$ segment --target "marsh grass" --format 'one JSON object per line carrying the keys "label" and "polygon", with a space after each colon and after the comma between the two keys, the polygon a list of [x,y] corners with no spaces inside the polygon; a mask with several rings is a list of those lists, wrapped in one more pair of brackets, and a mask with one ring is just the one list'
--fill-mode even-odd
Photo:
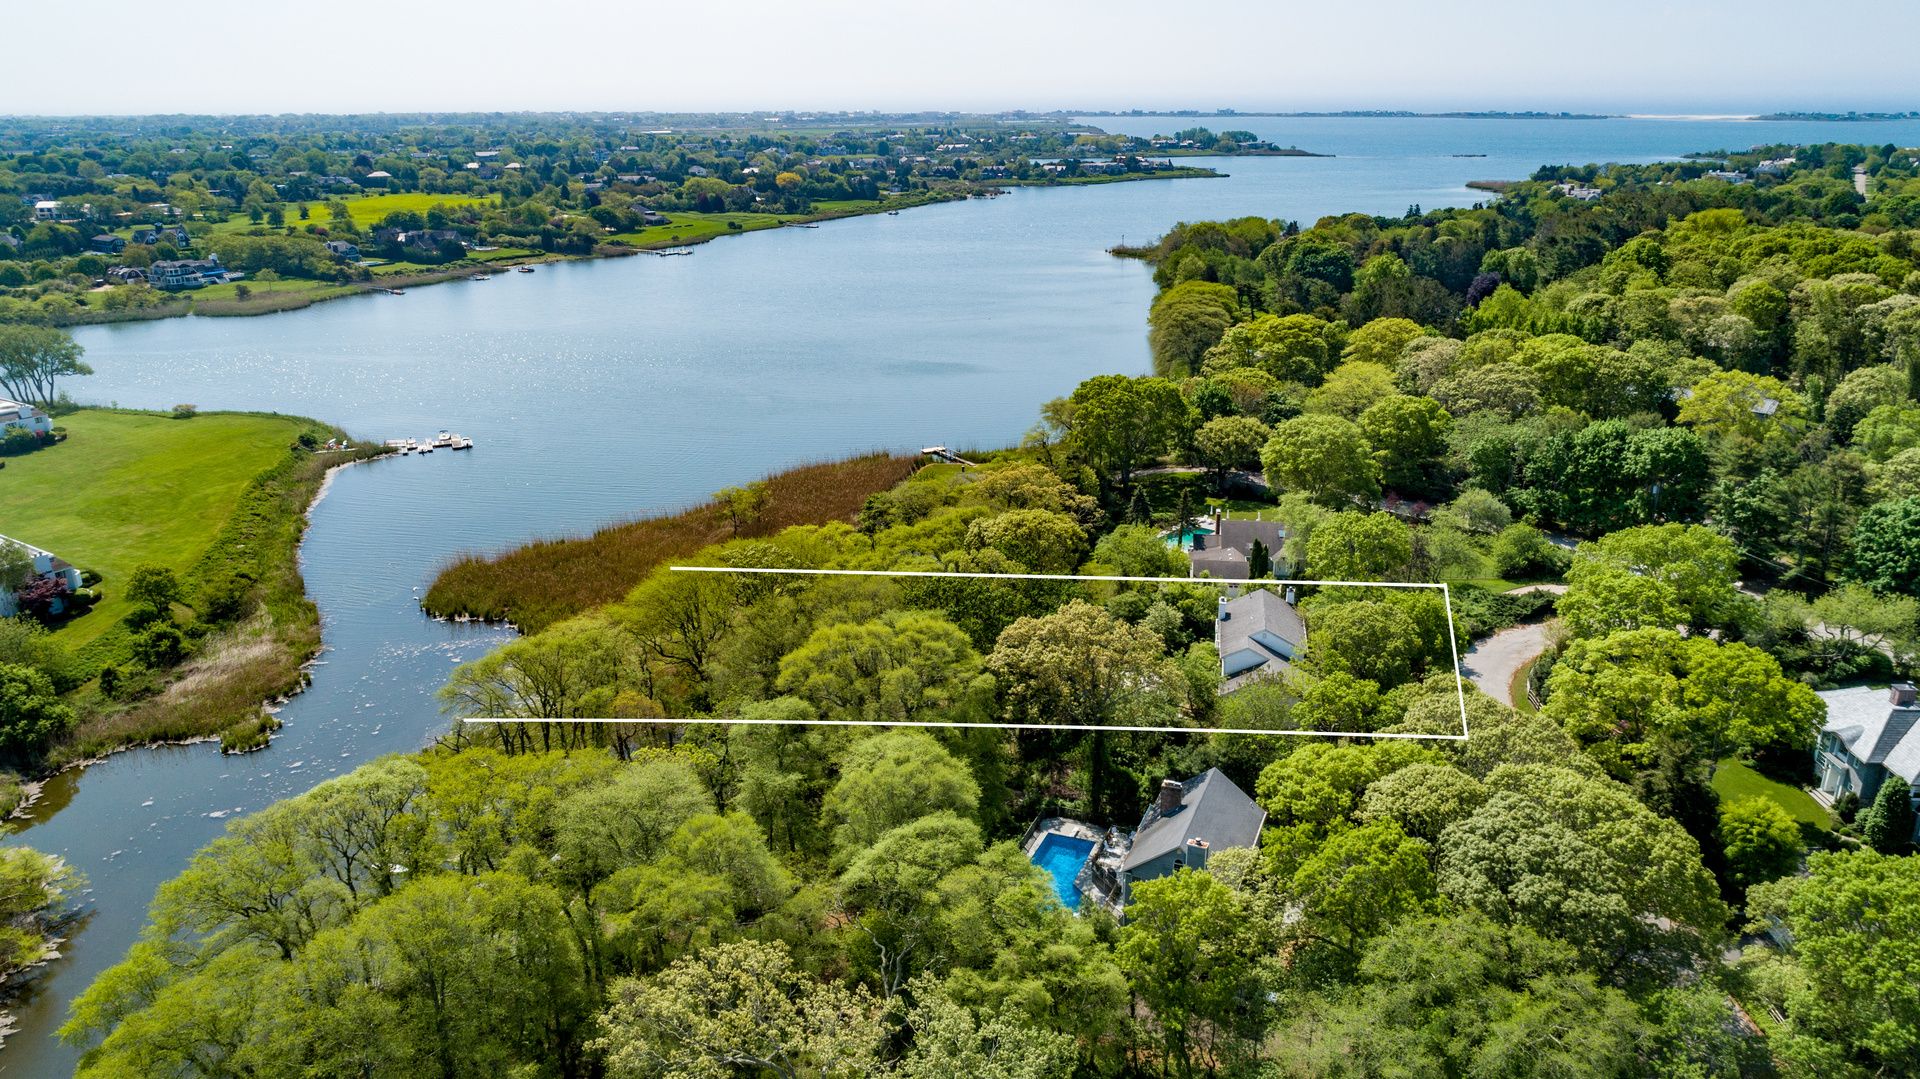
{"label": "marsh grass", "polygon": [[[732,533],[711,502],[679,513],[613,525],[585,537],[537,541],[496,557],[468,555],[457,558],[439,573],[422,602],[427,613],[445,617],[461,616],[510,621],[528,633],[621,598],[658,565],[729,538]],[[766,514],[742,530],[742,536],[767,535],[789,526],[852,520],[868,495],[887,489],[914,473],[918,457],[873,454],[843,461],[802,466],[767,478],[771,496]]]}

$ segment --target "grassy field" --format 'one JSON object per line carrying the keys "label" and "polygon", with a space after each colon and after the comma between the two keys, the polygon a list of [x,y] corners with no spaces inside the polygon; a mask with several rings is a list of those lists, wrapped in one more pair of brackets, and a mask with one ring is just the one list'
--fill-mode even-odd
{"label": "grassy field", "polygon": [[[728,538],[729,532],[711,504],[676,514],[610,526],[587,537],[538,541],[495,558],[468,556],[454,562],[439,573],[422,602],[426,610],[440,616],[466,615],[512,621],[529,634],[572,616],[622,598],[658,564]],[[919,458],[878,454],[837,462],[800,467],[768,478],[771,500],[766,515],[742,535],[765,535],[789,526],[850,520],[869,495],[888,488],[912,474]]]}
{"label": "grassy field", "polygon": [[676,212],[669,215],[669,224],[648,227],[608,237],[608,241],[646,248],[681,245],[704,242],[731,232],[746,232],[778,227],[789,221],[804,220],[798,216],[745,213],[715,213],[709,214]]}
{"label": "grassy field", "polygon": [[181,421],[155,414],[83,410],[58,421],[70,431],[67,441],[27,456],[9,459],[0,480],[5,489],[7,534],[58,554],[79,567],[100,573],[105,598],[89,613],[68,623],[60,632],[73,645],[85,644],[112,627],[132,609],[119,588],[132,568],[147,561],[184,571],[205,553],[255,477],[286,455],[289,444],[311,423],[290,417],[241,414],[208,414]]}
{"label": "grassy field", "polygon": [[1762,797],[1774,802],[1789,813],[1797,821],[1821,830],[1830,830],[1834,823],[1830,813],[1805,791],[1769,778],[1736,759],[1729,758],[1718,763],[1711,781],[1712,788],[1725,800],[1746,797]]}
{"label": "grassy field", "polygon": [[[493,198],[418,192],[403,193],[363,195],[343,199],[355,224],[362,230],[370,229],[389,214],[401,211],[424,213],[436,204],[454,207],[492,203]],[[309,224],[326,226],[331,222],[331,215],[323,200],[308,202],[309,220],[298,219],[297,209],[289,208],[286,224],[300,231]],[[227,221],[214,227],[219,231],[245,231],[258,227],[243,214],[236,214]]]}

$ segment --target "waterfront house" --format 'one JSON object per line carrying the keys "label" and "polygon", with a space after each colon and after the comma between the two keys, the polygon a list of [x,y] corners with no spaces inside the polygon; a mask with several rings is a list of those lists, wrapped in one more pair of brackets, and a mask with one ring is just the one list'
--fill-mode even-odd
{"label": "waterfront house", "polygon": [[17,429],[43,436],[51,432],[51,419],[45,412],[29,404],[4,399],[0,399],[0,434],[9,433]]}
{"label": "waterfront house", "polygon": [[144,283],[147,279],[145,271],[137,267],[129,266],[113,266],[108,269],[105,276],[106,281],[113,284],[133,284]]}
{"label": "waterfront house", "polygon": [[1287,671],[1303,645],[1306,633],[1304,623],[1294,605],[1294,591],[1290,586],[1285,597],[1267,589],[1254,589],[1232,598],[1223,595],[1218,601],[1214,640],[1220,659],[1223,681],[1221,692],[1230,692],[1257,678],[1270,677]]}
{"label": "waterfront house", "polygon": [[166,290],[196,289],[207,285],[220,283],[238,276],[221,265],[217,255],[210,255],[205,259],[163,260],[154,262],[148,269],[148,283],[157,289]]}
{"label": "waterfront house", "polygon": [[58,218],[60,211],[60,203],[56,200],[37,200],[33,206],[33,214],[35,219],[39,221],[52,221]]}
{"label": "waterfront house", "polygon": [[110,234],[100,234],[91,238],[90,243],[91,248],[95,253],[114,254],[122,253],[128,242],[124,239]]}
{"label": "waterfront house", "polygon": [[[22,549],[29,558],[29,578],[23,585],[46,579],[57,580],[67,594],[76,591],[82,586],[81,574],[75,567],[51,553],[23,542],[0,535],[0,544]],[[15,589],[0,588],[0,618],[12,617],[20,613]],[[66,610],[64,597],[56,596],[48,604],[48,613],[59,614]],[[4,416],[5,408],[12,402],[0,402],[0,416]]]}
{"label": "waterfront house", "polygon": [[1920,791],[1920,700],[1912,683],[1897,683],[1885,690],[1864,686],[1818,692],[1827,707],[1827,718],[1816,743],[1814,761],[1819,794],[1828,801],[1853,793],[1863,806],[1872,803],[1889,775],[1896,775]]}
{"label": "waterfront house", "polygon": [[326,241],[325,246],[331,255],[338,260],[350,262],[358,262],[362,257],[360,249],[357,244],[347,241]]}

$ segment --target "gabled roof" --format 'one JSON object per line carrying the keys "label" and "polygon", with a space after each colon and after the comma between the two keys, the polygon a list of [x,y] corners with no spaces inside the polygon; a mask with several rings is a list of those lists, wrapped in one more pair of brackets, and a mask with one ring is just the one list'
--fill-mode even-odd
{"label": "gabled roof", "polygon": [[1228,656],[1243,648],[1252,647],[1267,653],[1277,660],[1285,659],[1263,647],[1253,637],[1264,630],[1298,646],[1305,641],[1305,626],[1296,609],[1277,593],[1264,589],[1254,589],[1236,598],[1226,601],[1222,610],[1223,617],[1216,620],[1216,645],[1221,656]]}
{"label": "gabled roof", "polygon": [[1850,755],[1862,763],[1882,766],[1910,783],[1920,782],[1920,707],[1897,707],[1892,704],[1885,689],[1862,686],[1819,692],[1827,707],[1827,718],[1823,731],[1835,734]]}
{"label": "gabled roof", "polygon": [[1232,847],[1255,847],[1267,813],[1216,767],[1184,782],[1181,805],[1164,814],[1155,803],[1137,829],[1122,868],[1128,871],[1185,846],[1190,839],[1204,840],[1213,852]]}

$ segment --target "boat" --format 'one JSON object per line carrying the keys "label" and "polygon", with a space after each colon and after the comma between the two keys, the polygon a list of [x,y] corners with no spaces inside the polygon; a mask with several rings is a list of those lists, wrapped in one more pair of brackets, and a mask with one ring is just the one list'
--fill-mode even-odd
{"label": "boat", "polygon": [[433,444],[437,446],[449,446],[453,445],[453,434],[447,431],[443,431],[438,434],[433,436]]}
{"label": "boat", "polygon": [[898,216],[900,211],[896,210],[890,210],[886,212],[888,216]]}
{"label": "boat", "polygon": [[469,438],[455,434],[452,437],[449,448],[453,450],[464,450],[473,448],[473,441]]}
{"label": "boat", "polygon": [[421,444],[416,447],[416,452],[420,454],[428,454],[433,452],[434,446],[430,443]]}
{"label": "boat", "polygon": [[515,268],[518,273],[531,273],[535,272],[535,267],[528,265],[522,265]]}

